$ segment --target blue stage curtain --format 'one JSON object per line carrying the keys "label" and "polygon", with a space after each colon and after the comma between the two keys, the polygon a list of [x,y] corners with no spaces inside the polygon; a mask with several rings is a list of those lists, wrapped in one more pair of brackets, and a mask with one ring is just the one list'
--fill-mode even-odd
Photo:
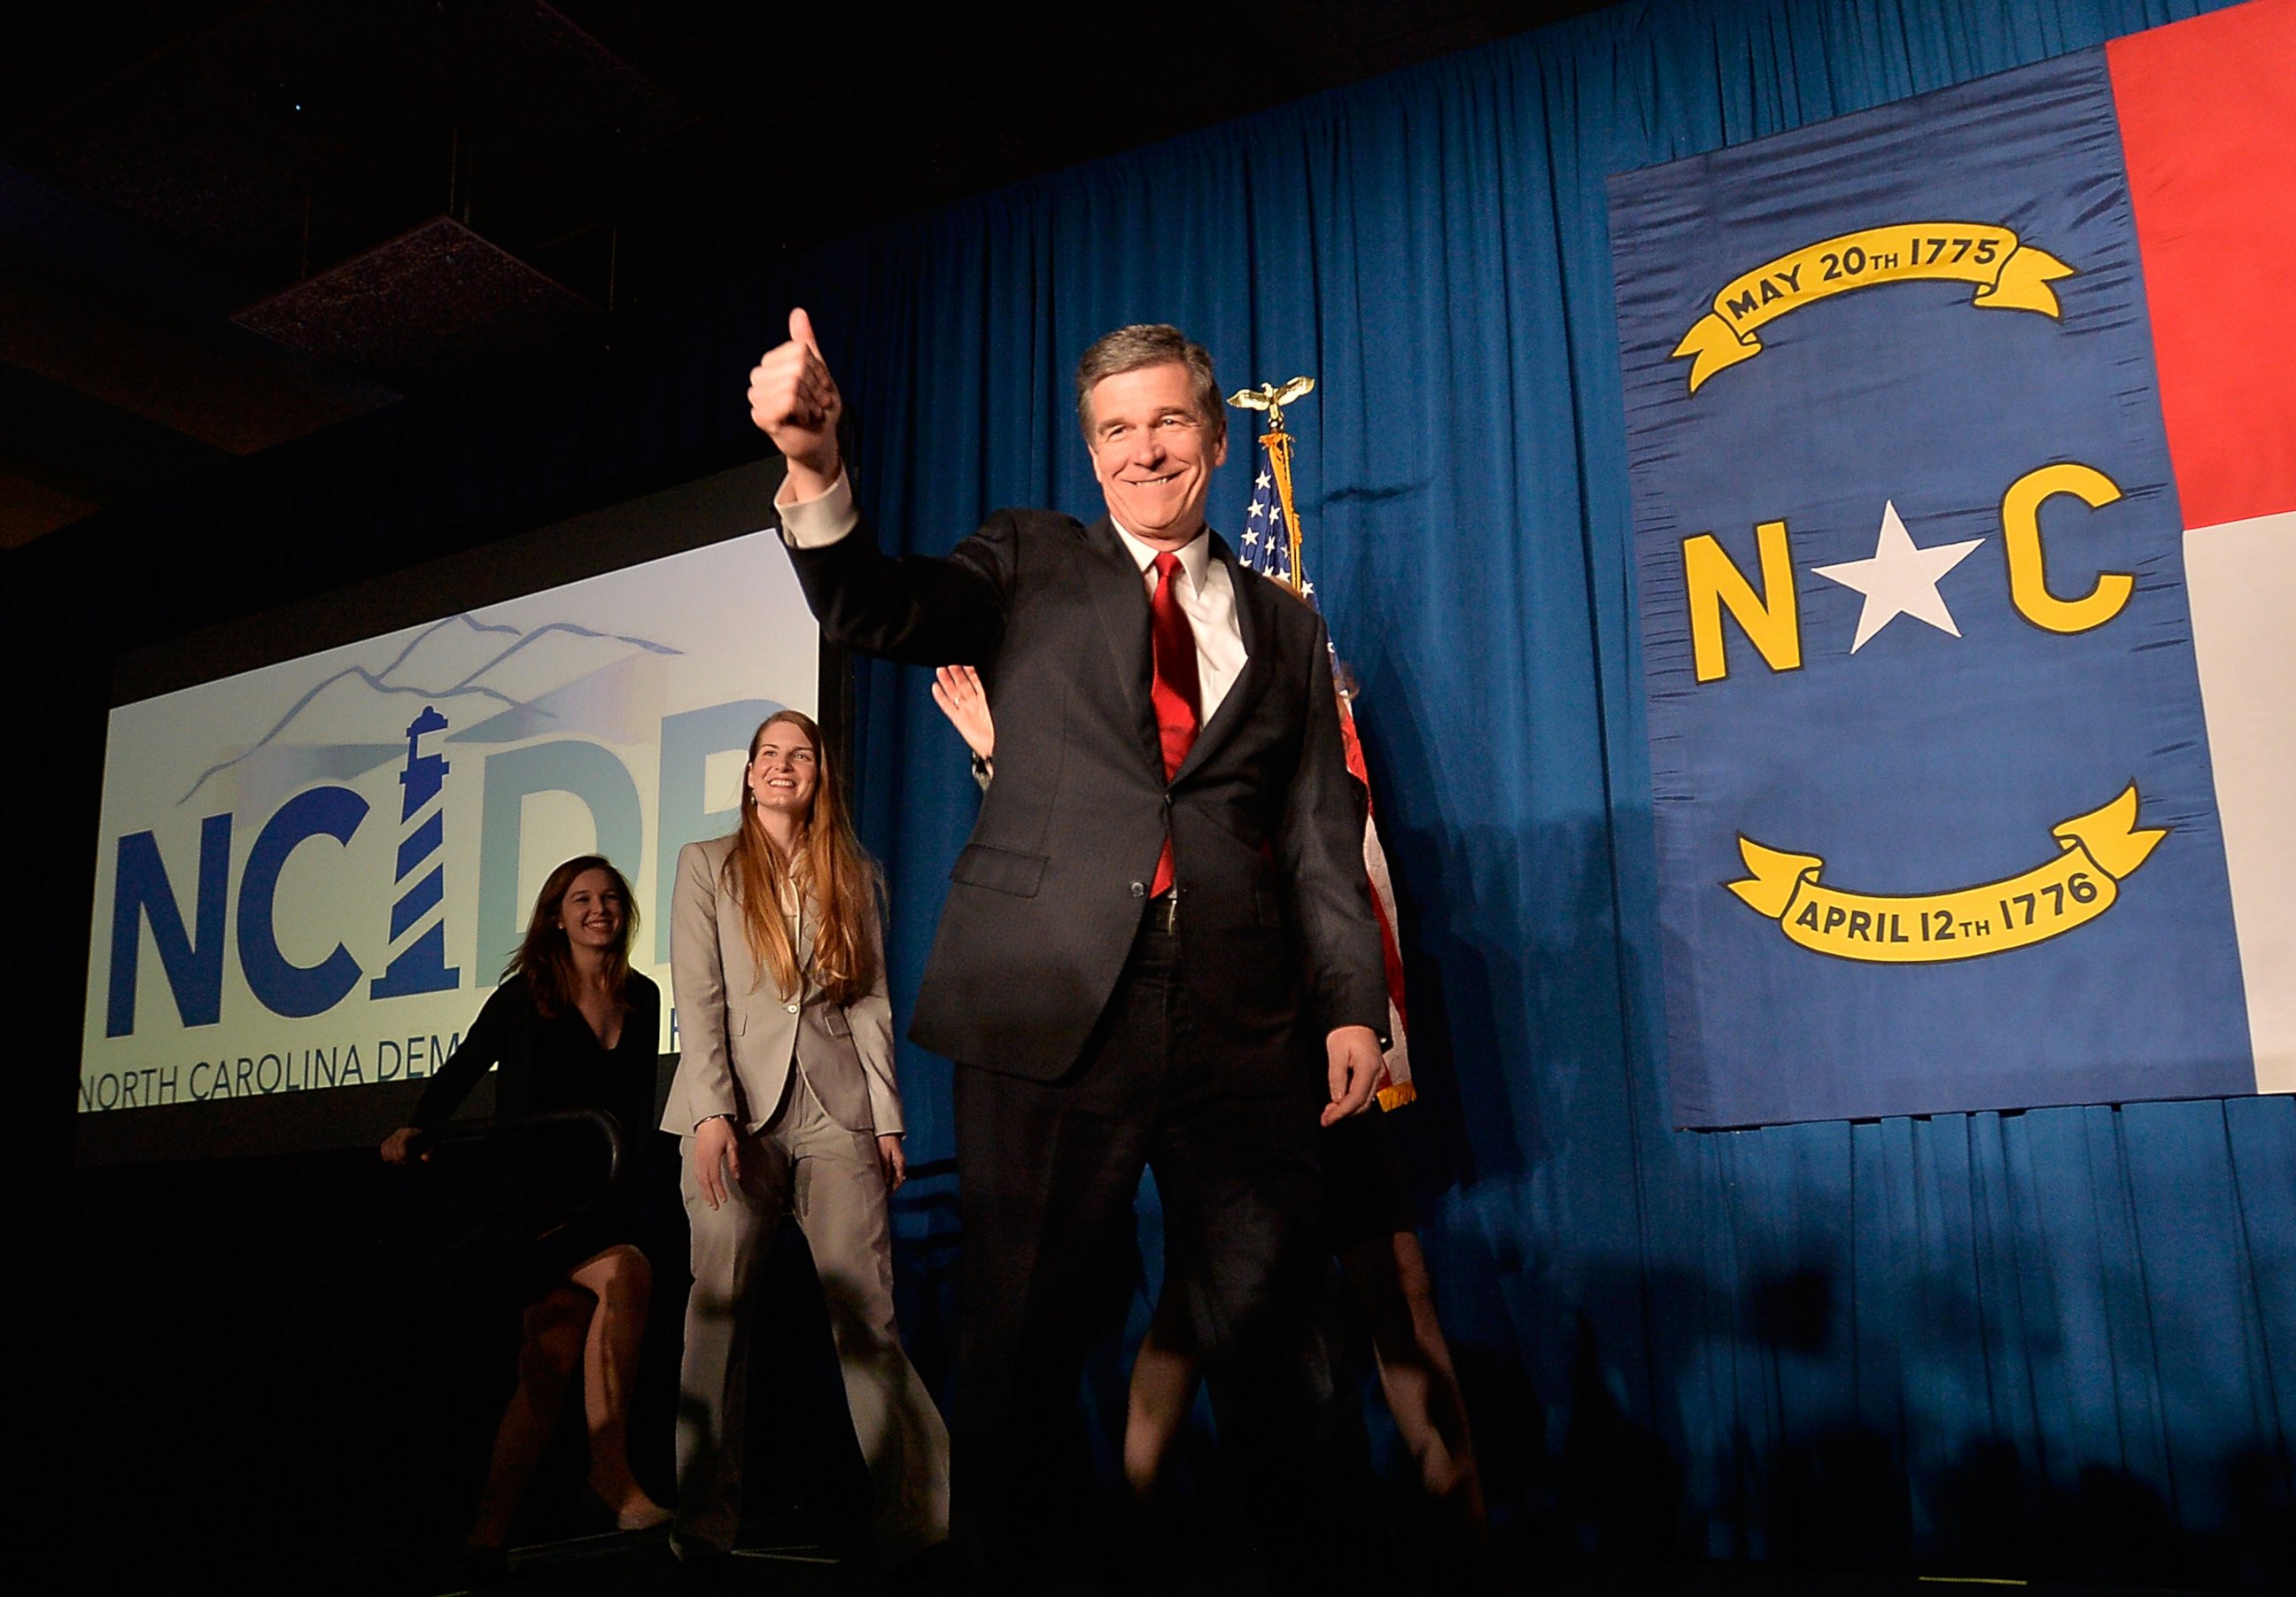
{"label": "blue stage curtain", "polygon": [[[70,596],[8,602],[62,708],[37,712],[90,793],[101,721],[81,681],[106,644],[391,565],[637,475],[741,445],[740,373],[805,303],[854,409],[857,488],[896,545],[939,553],[1000,504],[1097,505],[1071,405],[1071,363],[1093,336],[1127,321],[1175,321],[1212,348],[1228,388],[1312,373],[1319,392],[1292,412],[1308,571],[1363,693],[1359,712],[1400,896],[1422,1101],[1395,1122],[1428,1200],[1423,1233],[1469,1397],[1488,1489],[1517,1555],[1688,1556],[1988,1575],[2278,1584],[2292,1550],[2291,1437],[2296,1430],[2296,1105],[2285,1097],[1682,1134],[1665,1124],[1644,749],[1604,186],[1606,176],[2016,66],[2211,7],[2122,0],[1668,0],[1611,10],[875,230],[658,313],[640,332],[648,353],[614,381],[477,416],[404,407],[14,563]],[[864,832],[890,870],[896,1007],[906,1013],[976,790],[919,673],[864,664],[857,699]],[[902,1058],[914,1161],[950,1151],[947,1067],[910,1050]],[[1211,513],[1232,529],[1249,498],[1250,419],[1238,413]],[[75,936],[86,923],[83,853],[48,897]],[[947,1316],[906,1315],[930,1370],[947,1366]],[[763,152],[757,182],[802,171],[802,153]],[[1043,114],[1090,117],[1089,83]],[[46,1070],[70,1077],[69,1025]],[[943,1224],[907,1211],[905,1237]]]}
{"label": "blue stage curtain", "polygon": [[[793,282],[859,414],[858,493],[901,547],[939,553],[998,504],[1097,505],[1070,397],[1076,354],[1111,325],[1169,319],[1210,345],[1230,388],[1312,373],[1319,392],[1291,412],[1311,577],[1364,693],[1358,705],[1403,907],[1423,1102],[1398,1118],[1435,1200],[1424,1232],[1500,1503],[1529,1510],[1577,1548],[2025,1573],[2267,1572],[2270,1504],[2284,1515],[2296,1384],[2296,1109],[2284,1098],[1683,1134],[1664,1122],[1644,754],[1604,189],[1607,175],[1794,127],[2086,45],[2194,10],[2119,4],[1631,5],[1029,184],[824,251]],[[898,968],[914,983],[946,877],[977,804],[958,742],[928,701],[922,672],[867,677],[868,823],[894,873]],[[1212,516],[1234,530],[1250,494],[1250,417],[1239,412]],[[909,1061],[927,1149],[947,1145],[940,1073]]]}

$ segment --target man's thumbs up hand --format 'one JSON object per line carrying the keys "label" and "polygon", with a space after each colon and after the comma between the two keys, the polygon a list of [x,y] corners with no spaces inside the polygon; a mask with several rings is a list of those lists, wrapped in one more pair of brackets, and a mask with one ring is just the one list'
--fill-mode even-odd
{"label": "man's thumbs up hand", "polygon": [[791,494],[798,500],[815,498],[832,486],[842,469],[836,432],[842,398],[821,355],[808,312],[797,307],[790,313],[790,339],[765,355],[750,374],[749,398],[753,422],[769,437],[788,463]]}
{"label": "man's thumbs up hand", "polygon": [[801,345],[817,358],[820,353],[817,340],[814,334],[808,313],[803,307],[793,307],[790,315],[790,341]]}

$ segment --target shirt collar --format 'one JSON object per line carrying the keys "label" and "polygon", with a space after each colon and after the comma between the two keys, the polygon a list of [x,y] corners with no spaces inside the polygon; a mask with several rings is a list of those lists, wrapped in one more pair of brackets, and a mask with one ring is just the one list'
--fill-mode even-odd
{"label": "shirt collar", "polygon": [[[1201,594],[1211,558],[1209,526],[1200,529],[1196,536],[1176,553],[1193,588]],[[1144,576],[1152,567],[1156,557],[1161,551],[1141,540],[1111,518],[1111,522],[1137,567]]]}

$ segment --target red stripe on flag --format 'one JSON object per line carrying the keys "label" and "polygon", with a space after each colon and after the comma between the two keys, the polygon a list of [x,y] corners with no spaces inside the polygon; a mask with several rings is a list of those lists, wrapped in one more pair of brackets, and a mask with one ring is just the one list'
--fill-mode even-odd
{"label": "red stripe on flag", "polygon": [[2296,0],[2249,0],[2249,4],[2115,40],[2106,45],[2153,332],[2163,415],[2185,526],[2195,528],[2296,508],[2296,220],[2290,186],[2296,169]]}
{"label": "red stripe on flag", "polygon": [[1371,803],[1366,764],[1362,751],[1359,733],[1355,722],[1351,705],[1342,697],[1340,718],[1346,769],[1365,787],[1366,811],[1368,815]]}
{"label": "red stripe on flag", "polygon": [[[1405,997],[1405,976],[1398,937],[1392,924],[1391,912],[1384,896],[1374,889],[1372,898],[1382,935],[1383,962],[1389,997],[1395,1010],[1398,1025],[1407,1025],[1407,1011]],[[1374,823],[1367,819],[1366,847],[1383,855],[1383,849],[1378,840]]]}
{"label": "red stripe on flag", "polygon": [[1384,849],[1378,838],[1365,761],[1351,704],[1342,697],[1340,717],[1346,768],[1365,789],[1366,871],[1375,915],[1382,933],[1383,963],[1389,996],[1395,1011],[1398,1028],[1397,1044],[1402,1043],[1401,1028],[1407,1026],[1404,968],[1395,926],[1393,906],[1379,879],[1385,872],[1373,872],[1369,859],[1375,855],[1384,867]]}

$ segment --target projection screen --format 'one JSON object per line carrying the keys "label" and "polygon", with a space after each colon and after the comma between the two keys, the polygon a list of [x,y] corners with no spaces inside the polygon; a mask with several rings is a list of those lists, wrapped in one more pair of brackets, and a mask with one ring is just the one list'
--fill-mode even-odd
{"label": "projection screen", "polygon": [[[391,1122],[455,1045],[517,945],[541,881],[561,859],[596,851],[630,879],[642,918],[632,961],[664,988],[662,1052],[676,1048],[668,971],[668,896],[677,849],[731,826],[749,733],[782,706],[819,713],[819,635],[774,534],[756,531],[780,472],[775,462],[635,502],[168,651],[126,668],[108,727],[79,1088],[84,1158],[187,1156],[215,1136],[236,1152],[358,1139]],[[284,645],[294,654],[151,694],[138,687]],[[167,1137],[86,1135],[93,1120],[165,1120]],[[312,636],[374,627],[316,650]],[[313,1110],[340,1134],[312,1136]]]}

